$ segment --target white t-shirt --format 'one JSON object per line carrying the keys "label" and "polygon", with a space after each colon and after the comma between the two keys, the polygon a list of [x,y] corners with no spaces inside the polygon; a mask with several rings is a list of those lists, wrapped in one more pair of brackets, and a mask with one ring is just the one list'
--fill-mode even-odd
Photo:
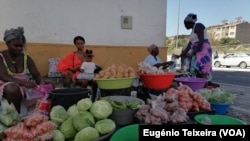
{"label": "white t-shirt", "polygon": [[93,62],[83,62],[80,68],[81,69],[85,70],[84,71],[84,73],[94,73],[94,71],[96,67],[95,63]]}
{"label": "white t-shirt", "polygon": [[[189,38],[189,41],[192,43],[198,42],[199,40],[198,36],[194,31],[196,24],[195,24]],[[204,30],[204,39],[208,39],[208,34],[206,28]]]}

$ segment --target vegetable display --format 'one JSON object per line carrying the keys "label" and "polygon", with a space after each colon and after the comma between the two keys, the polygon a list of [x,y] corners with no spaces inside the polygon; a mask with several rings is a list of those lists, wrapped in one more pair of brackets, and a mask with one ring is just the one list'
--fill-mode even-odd
{"label": "vegetable display", "polygon": [[52,139],[54,135],[53,130],[56,129],[57,125],[50,121],[49,121],[47,117],[43,115],[38,113],[34,113],[34,114],[28,116],[22,119],[20,123],[19,121],[16,125],[11,126],[4,130],[4,132],[6,136],[2,141],[44,141]]}
{"label": "vegetable display", "polygon": [[112,106],[113,110],[119,110],[130,109],[134,109],[138,108],[141,104],[142,103],[138,100],[134,100],[136,101],[130,102],[126,101],[122,102],[114,100],[108,100]]}
{"label": "vegetable display", "polygon": [[16,124],[17,123],[18,123],[20,117],[19,116],[18,112],[17,112],[13,103],[9,104],[7,100],[4,98],[3,97],[1,101],[0,112],[0,123],[1,123],[5,126],[11,126]]}
{"label": "vegetable display", "polygon": [[202,89],[199,92],[201,95],[211,103],[222,103],[220,104],[232,103],[235,98],[235,96],[232,92],[228,91],[225,91],[219,88],[209,89],[204,89],[206,88]]}
{"label": "vegetable display", "polygon": [[207,111],[211,110],[210,103],[205,99],[198,93],[197,92],[193,92],[191,88],[190,87],[186,85],[181,85],[183,86],[180,86],[176,89],[172,88],[168,89],[163,95],[160,95],[154,99],[148,99],[147,104],[141,106],[137,112],[136,112],[135,116],[141,120],[146,124],[160,125],[164,123],[180,123],[187,122],[189,119],[188,115],[187,117],[187,112],[192,111],[196,111],[207,110]]}
{"label": "vegetable display", "polygon": [[[50,115],[50,120],[57,123],[57,128],[53,131],[54,135],[54,141],[63,141],[67,140],[74,141],[88,141],[99,138],[100,137],[109,133],[110,133],[115,130],[116,126],[115,122],[107,117],[112,113],[113,109],[110,103],[104,100],[97,100],[93,103],[88,100],[88,98],[84,98],[80,100],[79,99],[78,103],[71,105],[68,109],[64,109],[62,106],[58,105],[52,107]],[[81,106],[85,105],[88,107],[83,107]],[[92,106],[87,106],[90,105]]]}
{"label": "vegetable display", "polygon": [[133,77],[137,74],[136,73],[133,67],[129,66],[128,66],[125,64],[112,64],[112,65],[107,67],[103,70],[101,70],[97,75],[96,73],[95,79],[107,79],[120,78],[124,78]]}

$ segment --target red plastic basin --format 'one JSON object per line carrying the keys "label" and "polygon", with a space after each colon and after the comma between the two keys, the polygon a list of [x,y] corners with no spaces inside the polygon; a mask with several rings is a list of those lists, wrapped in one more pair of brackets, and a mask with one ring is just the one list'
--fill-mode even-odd
{"label": "red plastic basin", "polygon": [[141,74],[139,75],[144,87],[150,89],[165,89],[170,87],[176,75],[177,74],[173,73],[167,72],[168,73],[160,74]]}

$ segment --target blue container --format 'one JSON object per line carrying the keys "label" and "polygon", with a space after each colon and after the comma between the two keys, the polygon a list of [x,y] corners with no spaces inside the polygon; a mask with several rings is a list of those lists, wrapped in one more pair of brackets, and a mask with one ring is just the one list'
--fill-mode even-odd
{"label": "blue container", "polygon": [[219,114],[222,115],[226,113],[230,105],[230,103],[224,103],[226,104],[222,103],[224,104],[218,103],[210,103],[211,105],[211,109],[215,110],[215,114]]}

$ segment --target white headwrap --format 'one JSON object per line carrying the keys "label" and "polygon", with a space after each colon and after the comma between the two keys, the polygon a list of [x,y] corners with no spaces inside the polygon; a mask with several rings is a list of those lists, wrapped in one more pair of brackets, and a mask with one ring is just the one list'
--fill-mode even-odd
{"label": "white headwrap", "polygon": [[151,51],[155,49],[156,48],[158,47],[154,44],[153,44],[148,47],[148,50],[151,54]]}

